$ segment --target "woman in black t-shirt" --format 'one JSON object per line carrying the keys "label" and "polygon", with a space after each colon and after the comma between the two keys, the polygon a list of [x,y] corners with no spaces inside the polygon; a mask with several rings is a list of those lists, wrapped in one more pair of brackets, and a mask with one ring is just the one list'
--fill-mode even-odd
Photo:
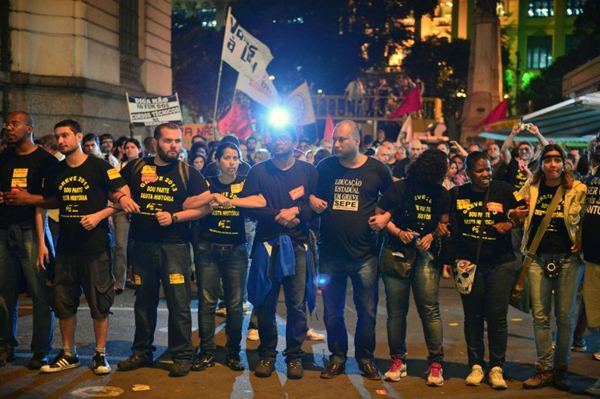
{"label": "woman in black t-shirt", "polygon": [[[508,212],[518,206],[518,195],[508,183],[492,180],[492,169],[489,159],[485,153],[478,151],[469,154],[466,160],[466,170],[471,182],[459,187],[455,187],[451,192],[451,237],[455,251],[451,258],[455,260],[454,275],[461,294],[465,320],[464,330],[469,364],[471,371],[465,381],[467,385],[475,386],[480,385],[484,378],[484,322],[487,322],[489,357],[489,382],[493,389],[506,389],[507,385],[503,376],[503,366],[507,344],[507,316],[510,292],[515,278],[515,260],[511,245],[511,237],[509,233],[513,226],[508,217]],[[456,264],[464,265],[459,272]]]}
{"label": "woman in black t-shirt", "polygon": [[[566,155],[563,149],[555,144],[549,144],[543,148],[537,170],[531,180],[525,183],[519,194],[528,199],[530,211],[525,220],[522,250],[525,254],[532,242],[555,194],[561,185],[564,193],[542,238],[527,274],[531,288],[531,301],[537,357],[536,365],[537,373],[523,383],[524,387],[532,389],[552,385],[560,389],[569,389],[566,373],[571,350],[571,343],[575,324],[576,296],[583,274],[583,263],[581,257],[581,222],[584,212],[586,185],[574,179],[570,172],[565,170]],[[557,328],[554,348],[550,322],[551,316],[552,300],[554,304]]]}
{"label": "woman in black t-shirt", "polygon": [[[200,350],[193,363],[192,370],[199,371],[214,366],[214,355],[216,348],[214,340],[215,320],[215,311],[222,283],[225,304],[227,311],[226,322],[227,350],[226,365],[233,370],[238,371],[244,370],[239,357],[243,316],[243,294],[246,281],[248,259],[244,216],[239,208],[257,208],[266,206],[266,201],[261,194],[238,199],[244,185],[245,177],[237,174],[240,158],[240,151],[235,144],[227,142],[220,145],[215,152],[216,161],[220,172],[218,176],[208,178],[209,187],[213,201],[211,213],[201,220],[195,233],[196,239],[194,256],[196,268],[199,301],[198,322],[201,345]],[[188,206],[193,207],[198,205],[191,201]]]}
{"label": "woman in black t-shirt", "polygon": [[438,297],[440,269],[433,261],[438,249],[434,235],[439,222],[443,221],[447,223],[449,203],[448,192],[442,187],[441,183],[446,173],[447,165],[446,155],[441,150],[427,150],[422,154],[408,167],[407,178],[396,182],[387,190],[378,205],[378,211],[393,217],[386,227],[387,232],[386,243],[382,251],[380,265],[386,292],[388,343],[393,364],[385,374],[387,380],[398,381],[407,374],[406,361],[406,336],[408,307],[411,288],[422,323],[429,354],[428,358],[429,366],[427,384],[431,386],[443,386],[442,362],[444,358],[442,343],[443,336]]}

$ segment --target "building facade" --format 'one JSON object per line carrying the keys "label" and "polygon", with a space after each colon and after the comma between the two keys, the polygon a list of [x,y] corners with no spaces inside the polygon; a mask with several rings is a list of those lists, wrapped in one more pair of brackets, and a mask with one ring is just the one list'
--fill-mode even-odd
{"label": "building facade", "polygon": [[[517,91],[527,86],[531,78],[547,67],[557,58],[569,52],[577,43],[573,34],[575,17],[582,13],[585,0],[497,0],[497,7],[502,37],[508,49],[509,57],[509,66],[504,72],[506,81],[509,85],[507,94],[514,98]],[[472,37],[475,5],[476,0],[453,0],[452,21],[452,37],[466,39]]]}
{"label": "building facade", "polygon": [[54,123],[62,119],[71,118],[78,120],[86,132],[109,133],[117,136],[129,134],[129,118],[125,93],[140,95],[172,95],[171,44],[171,2],[167,0],[47,0],[41,1],[19,0],[0,0],[0,79],[1,111],[4,118],[10,110],[26,110],[32,114],[36,123],[36,136],[51,133]]}

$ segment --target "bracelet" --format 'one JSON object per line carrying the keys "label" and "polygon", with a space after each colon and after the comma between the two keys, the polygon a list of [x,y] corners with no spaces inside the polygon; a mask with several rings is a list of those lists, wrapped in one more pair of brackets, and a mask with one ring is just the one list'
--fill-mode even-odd
{"label": "bracelet", "polygon": [[176,213],[170,213],[172,219],[172,223],[176,223],[178,220],[178,216],[177,218]]}
{"label": "bracelet", "polygon": [[116,202],[119,203],[120,203],[120,201],[122,198],[127,196],[126,194],[122,194],[121,196],[117,198]]}

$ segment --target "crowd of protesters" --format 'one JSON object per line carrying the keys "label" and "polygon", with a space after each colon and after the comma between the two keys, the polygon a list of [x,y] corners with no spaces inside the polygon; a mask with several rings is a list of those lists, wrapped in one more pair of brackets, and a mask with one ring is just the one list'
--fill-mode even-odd
{"label": "crowd of protesters", "polygon": [[345,105],[347,111],[346,115],[357,116],[385,116],[396,109],[414,88],[418,88],[420,97],[424,96],[425,88],[425,84],[418,76],[414,80],[407,76],[401,75],[397,79],[385,78],[377,78],[377,79],[362,77],[358,77],[350,81],[346,86],[344,91]]}
{"label": "crowd of protesters", "polygon": [[[306,316],[314,311],[316,294],[322,293],[330,359],[320,376],[328,380],[344,373],[349,347],[344,315],[347,280],[351,280],[357,317],[354,347],[359,368],[366,379],[382,379],[374,359],[379,276],[384,282],[387,312],[387,334],[391,363],[383,378],[396,382],[408,374],[406,335],[411,288],[422,326],[428,354],[427,386],[444,385],[443,331],[439,303],[439,282],[445,271],[454,280],[462,301],[469,373],[465,378],[466,385],[478,386],[486,379],[493,389],[507,389],[504,371],[508,343],[507,316],[511,292],[521,274],[528,280],[536,353],[536,373],[522,384],[528,390],[551,385],[569,390],[568,367],[571,350],[585,351],[584,327],[600,328],[600,306],[594,289],[600,281],[600,242],[597,233],[600,220],[600,135],[589,143],[587,153],[548,143],[536,126],[517,124],[504,143],[471,144],[466,149],[454,141],[428,146],[417,139],[389,141],[383,131],[366,147],[358,125],[348,119],[335,125],[332,138],[315,145],[300,137],[292,126],[271,129],[268,144],[254,136],[242,141],[232,135],[210,143],[201,136],[194,137],[189,151],[182,152],[182,132],[176,124],[160,124],[142,144],[133,138],[86,134],[75,120],[58,121],[52,134],[33,141],[34,121],[26,111],[11,112],[4,123],[2,138],[7,145],[0,157],[0,366],[15,359],[19,273],[23,276],[33,302],[33,333],[29,367],[48,374],[80,366],[74,339],[79,296],[84,293],[91,312],[96,343],[91,369],[97,374],[108,374],[112,369],[106,358],[108,319],[114,296],[126,289],[127,275],[136,291],[135,326],[131,356],[116,365],[121,372],[152,366],[159,290],[162,284],[169,312],[168,348],[174,360],[169,376],[179,377],[215,366],[215,315],[220,301],[226,313],[226,366],[238,372],[245,368],[240,358],[244,298],[254,304],[252,323],[257,330],[259,361],[253,368],[257,377],[270,377],[275,369],[277,338],[276,307],[281,289],[285,292],[287,376],[293,379],[303,378],[302,344],[310,333]],[[192,273],[198,286],[200,348],[193,349],[190,310]],[[50,361],[54,316],[59,319],[62,350]],[[535,141],[512,142],[520,132]],[[486,324],[489,360],[483,358]],[[553,340],[551,322],[553,306],[557,332]],[[581,286],[583,295],[580,313],[577,298]]]}

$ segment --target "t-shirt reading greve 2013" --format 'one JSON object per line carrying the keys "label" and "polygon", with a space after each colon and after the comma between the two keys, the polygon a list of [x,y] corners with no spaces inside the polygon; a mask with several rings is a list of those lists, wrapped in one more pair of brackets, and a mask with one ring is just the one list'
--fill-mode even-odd
{"label": "t-shirt reading greve 2013", "polygon": [[582,224],[582,239],[584,259],[589,262],[600,264],[600,180],[600,167],[597,167],[595,173],[588,178],[586,182],[587,187],[586,198],[587,205]]}
{"label": "t-shirt reading greve 2013", "polygon": [[[58,163],[57,159],[49,153],[40,147],[39,147],[32,152],[26,155],[18,155],[13,148],[7,148],[0,156],[0,191],[6,192],[19,188],[27,191],[32,194],[42,194],[42,187],[44,180],[48,178],[50,172],[55,168]],[[26,224],[33,228],[35,206],[12,206],[4,204],[0,204],[0,227],[5,227],[11,224]]]}
{"label": "t-shirt reading greve 2013", "polygon": [[[241,212],[241,208],[220,206],[214,205],[212,212],[204,218],[200,220],[199,229],[201,240],[205,240],[213,243],[238,245],[246,242],[244,216]],[[238,198],[244,186],[245,176],[237,176],[235,180],[229,184],[225,184],[219,181],[218,177],[212,177],[207,179],[211,193],[219,193],[226,197],[231,199]]]}
{"label": "t-shirt reading greve 2013", "polygon": [[[564,222],[564,197],[560,201],[555,211],[536,252],[538,254],[568,253],[572,244]],[[530,246],[541,222],[559,186],[549,187],[541,183],[539,189],[539,195],[534,208],[531,224],[528,246]]]}
{"label": "t-shirt reading greve 2013", "polygon": [[[315,192],[317,177],[317,173],[314,166],[304,161],[296,160],[291,168],[282,171],[274,165],[271,159],[255,165],[251,168],[246,179],[242,193],[240,197],[262,194],[267,202],[266,208],[247,209],[247,214],[257,220],[255,242],[259,242],[269,240],[283,234],[288,235],[293,239],[300,242],[306,242],[308,238],[308,225],[313,215],[308,202],[309,195]],[[279,224],[275,219],[281,209],[286,209],[299,206],[301,212],[299,216],[301,223],[295,227],[290,229]]]}
{"label": "t-shirt reading greve 2013", "polygon": [[500,234],[492,226],[497,223],[508,221],[507,211],[514,208],[523,203],[518,194],[509,184],[499,181],[491,181],[490,191],[484,215],[483,205],[485,198],[485,192],[473,191],[471,183],[455,188],[450,192],[451,198],[451,221],[452,231],[455,239],[454,248],[457,258],[463,258],[475,262],[477,247],[480,231],[480,222],[483,229],[482,234],[482,243],[479,264],[497,264],[514,260],[511,241],[511,233]]}
{"label": "t-shirt reading greve 2013", "polygon": [[104,219],[95,228],[90,231],[85,230],[80,223],[82,217],[106,209],[109,191],[116,191],[125,184],[119,172],[104,160],[89,155],[80,166],[73,168],[68,165],[65,160],[59,163],[54,173],[52,182],[45,190],[45,195],[59,199],[60,229],[58,252],[73,254],[94,254],[108,250],[108,220]]}
{"label": "t-shirt reading greve 2013", "polygon": [[389,169],[378,160],[368,157],[366,161],[362,166],[352,169],[344,167],[334,155],[321,161],[318,166],[319,177],[317,192],[317,196],[328,202],[328,207],[321,215],[320,250],[324,257],[348,258],[354,260],[362,260],[376,253],[376,233],[369,227],[368,222],[369,217],[375,214],[375,209],[379,196],[392,184],[392,178]]}
{"label": "t-shirt reading greve 2013", "polygon": [[[181,211],[184,202],[187,197],[200,194],[208,189],[204,177],[196,170],[188,165],[184,165],[188,170],[187,192],[177,161],[163,166],[157,166],[152,157],[146,157],[143,161],[129,162],[121,172],[125,180],[129,185],[132,194],[132,198],[140,207],[142,211],[138,214],[132,214],[132,221],[131,225],[132,237],[141,241],[178,243],[190,241],[191,237],[190,224],[185,222],[172,224],[164,227],[160,226],[156,218],[156,213],[161,211],[173,213]],[[132,176],[134,166],[136,166],[136,174]],[[138,162],[144,162],[140,166]]]}
{"label": "t-shirt reading greve 2013", "polygon": [[[392,222],[399,228],[403,230],[410,230],[419,233],[421,237],[434,232],[442,214],[448,214],[450,207],[450,197],[448,191],[440,185],[429,185],[422,183],[413,182],[409,180],[401,180],[393,183],[391,187],[385,192],[378,205],[383,211],[389,211],[392,215]],[[393,247],[397,248],[403,245],[397,236],[388,235],[389,239],[388,244]]]}

